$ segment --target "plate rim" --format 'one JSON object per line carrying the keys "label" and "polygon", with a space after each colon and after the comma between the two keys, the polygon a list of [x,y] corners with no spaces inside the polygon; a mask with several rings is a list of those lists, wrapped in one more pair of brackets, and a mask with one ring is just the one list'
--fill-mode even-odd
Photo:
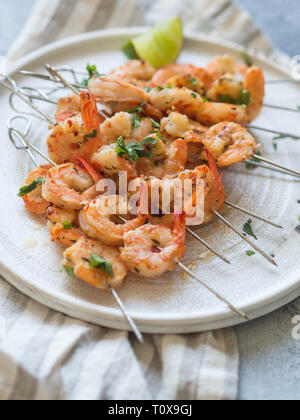
{"label": "plate rim", "polygon": [[[83,301],[79,304],[66,294],[62,297],[61,293],[56,293],[29,283],[21,277],[15,274],[10,268],[5,266],[0,255],[0,272],[6,280],[23,293],[41,303],[72,317],[79,318],[96,324],[118,329],[129,330],[128,326],[121,315],[119,310],[114,308],[99,306],[96,314],[90,303]],[[149,321],[149,315],[145,316],[131,312],[143,332],[160,333],[176,332],[181,333],[204,331],[240,324],[245,322],[236,316],[225,306],[216,311],[213,306],[211,310],[207,309],[203,315],[181,317],[175,314],[165,315],[153,315]],[[24,66],[58,49],[84,42],[111,37],[132,36],[148,30],[144,27],[128,27],[101,30],[78,35],[54,42],[26,55],[9,67],[8,75],[13,74]],[[272,311],[291,301],[299,295],[300,276],[298,280],[289,281],[287,285],[275,289],[273,293],[269,294],[262,299],[248,304],[240,308],[256,319]],[[251,56],[280,71],[286,76],[291,77],[287,67],[283,63],[256,51],[252,50],[230,41],[225,41],[210,35],[197,34],[193,32],[187,32],[184,38],[192,41],[209,43],[214,45],[232,49],[239,52],[245,52]],[[73,307],[66,307],[66,303]]]}

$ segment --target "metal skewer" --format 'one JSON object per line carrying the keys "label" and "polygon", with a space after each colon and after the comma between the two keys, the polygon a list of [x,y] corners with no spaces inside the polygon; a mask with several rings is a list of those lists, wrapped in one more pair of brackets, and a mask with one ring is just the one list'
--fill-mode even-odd
{"label": "metal skewer", "polygon": [[300,109],[288,107],[274,105],[266,104],[264,102],[264,107],[271,108],[271,109],[287,111],[289,112],[300,113]]}
{"label": "metal skewer", "polygon": [[218,257],[228,264],[231,264],[231,262],[219,252],[208,243],[192,230],[188,227],[186,227],[186,231],[192,236],[205,246],[208,249],[212,252]]}
{"label": "metal skewer", "polygon": [[276,167],[290,173],[295,175],[300,176],[300,172],[292,169],[290,169],[282,165],[276,163],[263,157],[258,155],[254,155],[253,158],[254,158],[268,164]]}
{"label": "metal skewer", "polygon": [[[17,149],[25,149],[35,166],[39,166],[39,164],[30,151],[29,148],[33,150],[48,161],[52,166],[58,166],[54,162],[38,149],[27,140],[24,134],[23,134],[18,130],[13,127],[13,122],[17,119],[24,118],[22,117],[14,117],[9,120],[8,126],[9,132],[9,136],[11,140]],[[120,308],[125,318],[132,329],[136,337],[140,343],[143,343],[144,341],[143,337],[139,329],[133,319],[127,311],[125,307],[116,290],[111,287],[110,288],[112,295],[116,301]],[[16,135],[20,141],[23,146],[22,148],[18,147],[14,139],[13,135]],[[25,131],[28,133],[29,129]]]}
{"label": "metal skewer", "polygon": [[300,136],[289,133],[281,132],[270,129],[268,129],[252,125],[247,125],[245,126],[249,129],[262,131],[273,134],[277,135],[283,138],[290,138],[296,140],[300,140]]}
{"label": "metal skewer", "polygon": [[[46,75],[29,71],[23,70],[19,71],[19,74],[32,77],[51,82],[64,84],[61,79],[61,75],[58,73],[63,70],[61,69],[57,69],[51,66],[47,65],[46,67],[49,72],[48,66],[50,69],[50,75],[51,73],[54,77],[54,73],[55,71],[55,75],[54,79]],[[278,106],[277,105],[263,104],[263,106],[273,109],[278,110],[282,110],[286,111],[299,113],[300,111],[300,110],[294,108]],[[69,83],[69,87],[73,90],[72,88],[79,89],[86,89],[86,88],[78,83]],[[75,79],[74,75],[77,73],[73,71],[73,76]],[[87,73],[81,72],[82,76],[83,75]],[[67,71],[71,72],[71,68]],[[56,79],[58,78],[59,80]]]}
{"label": "metal skewer", "polygon": [[277,84],[288,83],[299,84],[300,82],[300,80],[292,79],[284,79],[280,80],[268,80],[267,79],[266,84]]}
{"label": "metal skewer", "polygon": [[278,267],[277,263],[264,251],[256,245],[250,240],[245,236],[225,218],[218,212],[217,211],[213,211],[214,214],[225,224],[231,229],[239,236],[245,241],[260,254],[266,259],[273,265],[277,267]]}
{"label": "metal skewer", "polygon": [[18,97],[22,100],[35,111],[51,124],[55,124],[55,121],[52,119],[47,115],[41,111],[25,97],[20,93],[14,80],[13,81],[10,77],[6,76],[0,74],[0,83],[12,93]]}
{"label": "metal skewer", "polygon": [[[19,74],[32,77],[37,78],[42,80],[51,82],[56,83],[64,84],[63,82],[54,78],[49,76],[50,75],[41,74],[23,70],[22,70],[18,72],[20,73]],[[79,84],[75,83],[71,83],[68,85],[73,87],[71,88],[84,89],[85,89],[85,87]],[[58,76],[55,77],[61,77],[58,72],[59,71],[54,70],[54,68],[50,66],[51,70],[55,71]],[[47,70],[49,71],[50,70],[46,67]],[[51,73],[53,76],[52,72]]]}
{"label": "metal skewer", "polygon": [[250,164],[256,167],[259,167],[270,170],[271,171],[295,177],[299,179],[299,176],[298,176],[294,174],[283,170],[277,169],[273,167],[268,166],[262,163],[257,162],[250,160],[248,160],[244,163],[249,164]]}
{"label": "metal skewer", "polygon": [[273,222],[258,215],[237,205],[229,202],[228,201],[224,201],[226,205],[253,217],[266,223],[276,228],[283,229],[283,227],[274,223]]}

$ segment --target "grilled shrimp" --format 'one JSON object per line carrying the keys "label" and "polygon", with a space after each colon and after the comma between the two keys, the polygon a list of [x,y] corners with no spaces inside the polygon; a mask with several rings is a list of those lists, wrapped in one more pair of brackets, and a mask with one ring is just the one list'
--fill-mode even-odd
{"label": "grilled shrimp", "polygon": [[[64,257],[63,266],[74,270],[75,275],[85,282],[96,288],[109,292],[111,288],[116,289],[122,287],[128,271],[121,259],[119,250],[117,248],[104,245],[97,241],[85,238],[82,238],[64,252]],[[95,256],[100,257],[101,260],[104,264],[94,267],[92,263],[95,259]]]}
{"label": "grilled shrimp", "polygon": [[181,172],[185,169],[188,159],[188,146],[186,142],[182,139],[176,139],[168,148],[168,156],[163,165],[166,176],[172,176],[177,174]]}
{"label": "grilled shrimp", "polygon": [[[228,122],[222,122],[210,128],[202,138],[202,142],[206,148],[210,151],[216,160],[219,167],[226,167],[246,160],[252,157],[256,153],[258,146],[254,138],[247,130],[247,128],[237,124]],[[204,151],[200,157],[206,161],[206,155]]]}
{"label": "grilled shrimp", "polygon": [[110,106],[112,109],[113,113],[124,111],[134,108],[143,102],[147,100],[147,94],[144,90],[133,85],[125,81],[119,80],[115,78],[111,77],[102,77],[98,78],[92,78],[89,82],[89,89],[93,94],[100,102]]}
{"label": "grilled shrimp", "polygon": [[127,172],[129,179],[136,178],[137,174],[134,164],[129,162],[128,160],[117,155],[116,150],[118,144],[111,144],[108,146],[102,146],[93,156],[91,161],[95,167],[106,175],[110,177],[117,175],[122,171]]}
{"label": "grilled shrimp", "polygon": [[[121,251],[121,258],[132,271],[143,277],[150,278],[157,277],[163,274],[164,272],[173,270],[176,262],[180,261],[185,256],[185,223],[183,215],[175,215],[174,220],[173,231],[165,226],[147,224],[134,231],[127,232],[124,236],[125,242],[125,246]],[[162,249],[160,251],[158,247]]]}
{"label": "grilled shrimp", "polygon": [[208,73],[212,82],[213,82],[219,79],[223,76],[227,74],[229,74],[233,75],[236,73],[237,69],[237,65],[234,57],[230,55],[226,55],[222,56],[218,56],[216,57],[206,66],[206,70]]}
{"label": "grilled shrimp", "polygon": [[119,137],[124,137],[125,140],[139,142],[152,134],[154,129],[153,125],[153,121],[149,118],[142,118],[139,122],[139,126],[134,127],[133,114],[126,112],[119,112],[112,117],[107,119],[101,125],[101,134],[103,145],[109,145],[116,142]]}
{"label": "grilled shrimp", "polygon": [[205,94],[206,89],[209,87],[210,79],[208,74],[205,69],[196,67],[192,65],[178,64],[173,64],[163,67],[156,72],[151,80],[150,87],[164,87],[168,85],[172,85],[178,87],[185,87],[191,90],[196,91],[201,94]]}
{"label": "grilled shrimp", "polygon": [[51,205],[47,209],[46,215],[47,221],[47,227],[50,234],[52,242],[58,241],[64,246],[69,247],[73,245],[80,239],[84,237],[84,235],[77,226],[77,213],[59,208]]}
{"label": "grilled shrimp", "polygon": [[149,93],[151,103],[156,107],[162,111],[165,112],[172,110],[176,110],[201,123],[207,125],[213,125],[225,120],[237,122],[242,124],[248,122],[247,115],[247,109],[240,106],[223,103],[205,102],[201,96],[194,92],[186,88],[168,88],[160,91],[154,90]]}
{"label": "grilled shrimp", "polygon": [[139,60],[131,60],[124,65],[111,72],[110,75],[114,78],[121,79],[134,85],[142,88],[146,87],[147,83],[151,80],[156,70],[149,64],[143,61]]}
{"label": "grilled shrimp", "polygon": [[77,115],[81,112],[81,109],[80,98],[76,95],[66,97],[62,98],[59,100],[57,110],[55,115],[56,121],[60,122],[71,118]]}
{"label": "grilled shrimp", "polygon": [[43,185],[43,198],[59,207],[69,210],[79,210],[83,208],[85,203],[95,197],[96,193],[96,186],[93,181],[93,180],[87,171],[79,166],[71,163],[67,163],[50,169],[47,175],[46,181]]}
{"label": "grilled shrimp", "polygon": [[49,156],[56,164],[62,164],[73,160],[75,154],[82,157],[87,160],[90,160],[91,156],[98,150],[102,143],[100,132],[100,125],[103,121],[98,112],[96,103],[92,95],[88,92],[85,91],[81,93],[81,114],[57,124],[53,129],[47,140]]}
{"label": "grilled shrimp", "polygon": [[[262,108],[265,94],[265,82],[263,70],[255,65],[250,67],[237,65],[234,58],[230,56],[224,56],[222,57],[217,57],[207,66],[207,70],[209,73],[213,83],[207,93],[207,98],[212,101],[223,102],[222,97],[228,97],[237,100],[243,90],[250,92],[250,101],[247,105],[247,121],[241,123],[248,123],[254,120],[259,114]],[[230,120],[228,118],[224,118],[224,120]]]}
{"label": "grilled shrimp", "polygon": [[[36,187],[33,191],[26,195],[22,197],[26,207],[28,211],[38,215],[42,215],[46,213],[47,208],[49,204],[49,202],[45,200],[42,196],[42,182],[36,185]],[[43,180],[45,179],[51,166],[52,165],[42,165],[31,172],[27,177],[25,185],[30,185],[38,179],[40,178]]]}
{"label": "grilled shrimp", "polygon": [[116,223],[116,215],[120,214],[121,209],[127,208],[127,202],[123,197],[117,196],[99,196],[98,198],[87,205],[81,212],[79,217],[81,229],[90,237],[98,240],[107,245],[119,246],[123,245],[124,239],[124,234],[130,230],[134,230],[143,225],[147,221],[147,216],[139,214],[135,219],[131,219],[123,223]]}

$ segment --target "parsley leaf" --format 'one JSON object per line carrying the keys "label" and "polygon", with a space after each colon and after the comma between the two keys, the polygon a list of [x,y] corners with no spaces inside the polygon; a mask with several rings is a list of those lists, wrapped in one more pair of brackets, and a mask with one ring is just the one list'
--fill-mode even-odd
{"label": "parsley leaf", "polygon": [[241,92],[240,93],[238,101],[238,105],[248,105],[251,101],[252,100],[250,91],[245,89]]}
{"label": "parsley leaf", "polygon": [[193,86],[197,86],[198,84],[198,82],[196,78],[194,77],[191,78],[191,83]]}
{"label": "parsley leaf", "polygon": [[254,234],[252,226],[252,221],[250,218],[247,223],[246,222],[243,228],[243,232],[248,235],[252,237],[256,240],[258,240],[257,236]]}
{"label": "parsley leaf", "polygon": [[228,103],[234,105],[238,104],[237,103],[237,100],[230,95],[226,94],[219,94],[218,97],[219,102],[224,103]]}
{"label": "parsley leaf", "polygon": [[96,138],[98,134],[98,130],[96,129],[95,129],[90,133],[85,135],[84,137],[85,139],[92,138]]}
{"label": "parsley leaf", "polygon": [[65,230],[69,230],[73,228],[73,226],[69,221],[65,221],[63,225],[63,229]]}
{"label": "parsley leaf", "polygon": [[18,194],[19,197],[22,197],[28,194],[36,189],[39,185],[43,185],[45,182],[46,178],[44,177],[38,177],[37,179],[33,181],[30,185],[26,185],[26,186],[20,188],[20,190]]}
{"label": "parsley leaf", "polygon": [[73,268],[65,266],[61,269],[63,270],[67,273],[70,279],[73,280],[75,278],[75,274]]}
{"label": "parsley leaf", "polygon": [[152,127],[158,130],[162,129],[161,128],[161,125],[153,119],[151,119],[152,125]]}
{"label": "parsley leaf", "polygon": [[249,250],[247,251],[246,252],[247,256],[252,257],[250,256],[256,255],[256,252],[252,251],[253,250]]}
{"label": "parsley leaf", "polygon": [[246,53],[242,52],[241,55],[245,63],[248,67],[251,67],[253,64],[252,60]]}
{"label": "parsley leaf", "polygon": [[96,65],[90,65],[88,62],[86,69],[89,75],[89,77],[88,78],[83,80],[82,85],[86,87],[87,87],[89,82],[91,78],[95,76],[98,77],[100,76],[100,74],[97,69]]}
{"label": "parsley leaf", "polygon": [[93,268],[98,268],[105,272],[106,273],[111,277],[113,278],[114,277],[114,273],[112,264],[96,254],[91,254],[90,261],[90,266]]}
{"label": "parsley leaf", "polygon": [[196,99],[198,96],[196,92],[191,92],[191,96]]}
{"label": "parsley leaf", "polygon": [[132,110],[128,110],[127,112],[133,114],[133,127],[135,128],[139,128],[141,124],[140,125],[141,119],[139,116],[139,114],[143,112],[143,109],[146,104],[146,100],[139,105],[138,106],[136,109]]}
{"label": "parsley leaf", "polygon": [[138,162],[140,157],[148,157],[152,158],[152,146],[158,143],[158,140],[151,137],[145,138],[142,142],[138,143],[132,142],[126,145],[125,140],[124,142],[124,137],[120,136],[117,141],[117,146],[115,150],[116,154],[122,158],[127,155],[131,163]]}
{"label": "parsley leaf", "polygon": [[226,94],[222,94],[218,95],[218,98],[219,102],[224,103],[228,103],[234,105],[247,106],[251,101],[251,95],[250,91],[246,90],[242,90],[239,95],[239,98],[237,99],[234,98],[230,95]]}

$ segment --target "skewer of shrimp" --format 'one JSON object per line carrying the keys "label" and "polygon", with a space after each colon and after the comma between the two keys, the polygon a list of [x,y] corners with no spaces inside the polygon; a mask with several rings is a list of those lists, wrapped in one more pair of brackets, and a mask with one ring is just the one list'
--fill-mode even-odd
{"label": "skewer of shrimp", "polygon": [[[216,255],[221,258],[226,262],[228,263],[230,262],[217,251],[214,249],[201,238],[194,232],[189,229],[188,228],[188,232],[195,238],[209,249]],[[93,100],[91,105],[91,103],[89,103],[89,109],[91,108],[93,112],[90,113],[89,118],[93,120],[97,119],[97,124],[99,123],[98,122],[96,114],[97,112],[94,105],[93,104]],[[269,221],[265,219],[264,219],[259,216],[257,216],[258,219],[270,224],[273,226],[280,227]],[[64,86],[71,88],[68,82],[65,81],[63,77],[59,75],[60,81],[66,85]],[[243,212],[247,214],[251,213],[247,210],[240,207],[235,207],[235,209]],[[52,72],[55,76],[56,74],[50,66],[47,66],[47,68],[50,72],[52,75]],[[80,95],[80,91],[74,88],[71,89],[78,95]],[[228,203],[229,207],[232,203]],[[252,216],[253,215],[255,214],[251,212]],[[262,253],[263,256],[266,253]],[[85,97],[85,95],[81,94],[82,95]]]}
{"label": "skewer of shrimp", "polygon": [[[234,208],[239,211],[243,212],[246,214],[250,214],[254,217],[276,227],[281,228],[281,227],[266,219],[254,213],[240,207],[232,203],[226,202],[226,204]],[[199,241],[216,255],[228,263],[229,261],[213,248],[205,241],[197,235],[192,231],[188,232],[192,235]],[[0,78],[0,81],[5,87],[14,92],[18,90],[16,85],[14,81],[9,78],[2,77],[7,81],[3,82]],[[280,165],[280,166],[274,163],[275,167],[279,167],[283,169],[289,173],[295,176],[295,171],[291,170],[290,169]],[[69,83],[62,77],[60,76],[61,83],[63,83],[65,87],[71,88]],[[76,95],[80,95],[80,91],[76,88],[72,87],[73,90]],[[41,115],[49,122],[50,117],[41,113]],[[28,105],[32,106],[32,104],[28,101]],[[100,117],[94,116],[94,120]],[[274,162],[268,161],[269,164],[272,164]],[[257,159],[261,158],[257,155]],[[21,95],[19,96],[23,99]],[[37,108],[32,108],[35,109]]]}
{"label": "skewer of shrimp", "polygon": [[[57,80],[65,86],[72,90],[75,94],[79,95],[83,87],[79,85],[77,86],[73,84],[68,83],[61,75],[50,66],[46,66],[47,70],[56,78],[50,80],[58,82]],[[247,75],[249,72],[249,85],[253,86],[254,97],[258,98],[256,102],[259,103],[259,94],[256,91],[257,87],[257,83],[255,75],[255,69],[251,70],[247,70]],[[251,125],[247,127],[256,130],[260,130],[280,135],[280,136],[289,137],[295,139],[299,139],[300,137],[296,135],[289,133],[285,133],[267,129]],[[139,92],[137,99],[136,98],[137,103],[142,100],[141,93],[141,89],[132,86],[132,93],[136,88]],[[298,172],[285,167],[282,168],[293,175],[298,176]],[[274,167],[278,168],[278,166],[275,162],[269,161],[268,163]],[[168,89],[163,90],[165,91],[158,92],[158,95],[165,95]],[[258,160],[264,161],[259,155],[253,155]],[[220,106],[223,104],[213,104],[213,106]],[[112,79],[111,84],[110,89],[111,89],[114,81]],[[45,118],[45,114],[41,113],[42,117]],[[18,91],[18,96],[22,98],[22,97]],[[49,116],[45,119],[49,122]],[[26,101],[28,105],[31,105],[30,102]],[[191,97],[189,95],[189,101],[191,101]],[[96,78],[93,83],[97,82]],[[103,80],[104,85],[107,83]],[[12,86],[9,86],[12,88],[9,90],[13,90]],[[255,106],[251,103],[251,107]],[[228,113],[226,117],[230,117]],[[37,111],[36,106],[34,111]],[[226,71],[222,69],[223,73]],[[194,67],[192,66],[185,66],[188,67]],[[180,65],[174,65],[177,66],[182,66]],[[163,71],[162,69],[158,72]],[[48,77],[47,75],[43,77]],[[101,116],[105,116],[104,114]]]}
{"label": "skewer of shrimp", "polygon": [[[242,311],[237,308],[225,298],[206,284],[186,266],[179,261],[184,255],[184,236],[185,226],[183,216],[175,215],[174,234],[175,241],[174,244],[169,243],[169,248],[172,256],[178,260],[174,261],[191,277],[197,281],[220,300],[226,304],[230,309],[238,315],[246,320],[249,320],[248,316]],[[92,251],[96,251],[100,245],[91,240],[88,240],[83,238],[76,243],[72,249],[69,248],[65,253],[65,266],[69,268],[72,263],[72,267],[76,267],[76,272],[81,275],[82,278],[86,278],[87,265],[82,262],[83,261],[82,257],[87,258]],[[115,298],[128,322],[132,328],[136,336],[140,342],[143,342],[143,338],[137,326],[131,317],[127,312],[115,289],[111,287],[110,290]],[[36,151],[43,157],[47,159],[50,164],[54,163],[42,152],[41,152],[31,144],[21,132],[12,127],[12,123],[14,119],[13,118],[10,122],[9,134],[14,144],[16,144],[12,136],[17,136],[22,143],[26,145],[25,149],[32,148]],[[104,245],[101,245],[101,251],[106,253],[105,254],[108,259],[108,250],[103,250]],[[125,223],[128,221],[120,216],[118,217]],[[94,285],[94,281],[98,279],[90,279],[91,284]],[[116,254],[110,255],[110,258],[116,258]],[[164,252],[159,246],[160,252]],[[166,269],[171,266],[167,264]],[[36,160],[33,160],[34,164],[36,164]],[[179,253],[175,253],[178,248]],[[171,264],[171,259],[168,263]],[[165,260],[166,256],[163,257]]]}

